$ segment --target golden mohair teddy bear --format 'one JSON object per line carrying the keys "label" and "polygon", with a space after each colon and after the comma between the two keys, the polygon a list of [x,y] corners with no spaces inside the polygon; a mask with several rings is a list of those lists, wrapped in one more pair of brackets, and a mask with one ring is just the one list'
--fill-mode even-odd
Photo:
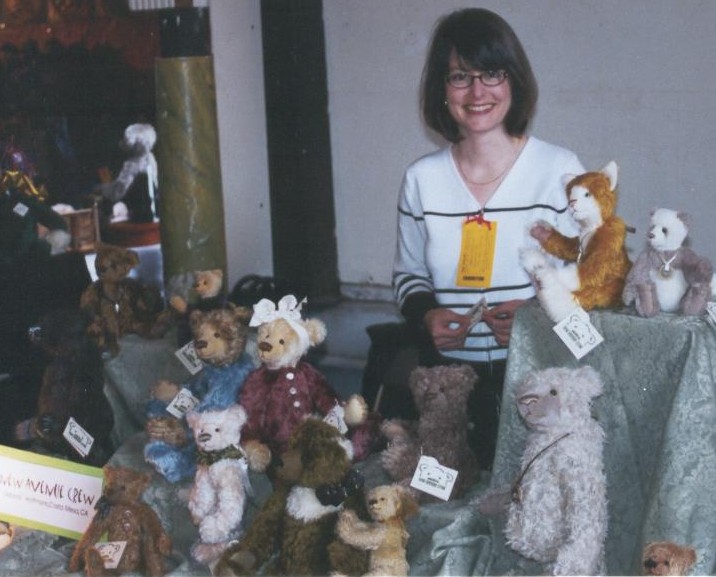
{"label": "golden mohair teddy bear", "polygon": [[[571,237],[563,235],[544,221],[537,221],[530,228],[530,235],[539,241],[542,250],[532,247],[524,247],[520,253],[521,262],[536,286],[538,300],[550,318],[555,322],[562,320],[579,306],[586,311],[599,308],[613,308],[621,305],[625,280],[631,266],[625,246],[627,226],[615,213],[616,206],[617,164],[612,160],[602,170],[569,177],[565,187],[569,202],[569,210],[578,228],[578,235]],[[564,263],[555,263],[549,260],[549,254]]]}
{"label": "golden mohair teddy bear", "polygon": [[352,509],[346,509],[340,513],[336,528],[339,538],[348,544],[359,549],[369,551],[369,571],[363,575],[376,576],[407,576],[409,568],[406,552],[409,535],[404,522],[419,511],[419,506],[408,489],[398,484],[377,486],[366,493],[365,500],[372,522],[362,521]]}
{"label": "golden mohair teddy bear", "polygon": [[642,556],[642,565],[643,575],[674,576],[680,576],[687,575],[691,567],[696,561],[696,553],[694,548],[668,541],[661,541],[657,542],[648,542],[644,548]]}

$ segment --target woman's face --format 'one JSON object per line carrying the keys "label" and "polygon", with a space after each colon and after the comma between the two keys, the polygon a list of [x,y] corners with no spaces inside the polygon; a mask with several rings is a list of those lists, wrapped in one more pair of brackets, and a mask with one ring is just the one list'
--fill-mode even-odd
{"label": "woman's face", "polygon": [[[512,102],[512,97],[509,78],[496,86],[485,86],[478,78],[474,78],[471,86],[464,88],[457,88],[446,82],[446,98],[448,110],[456,122],[463,137],[467,137],[472,134],[486,133],[496,130],[504,131],[503,122],[510,109]],[[450,55],[449,66],[449,73],[461,71],[473,74],[478,74],[487,71],[471,69],[461,62],[454,49]]]}

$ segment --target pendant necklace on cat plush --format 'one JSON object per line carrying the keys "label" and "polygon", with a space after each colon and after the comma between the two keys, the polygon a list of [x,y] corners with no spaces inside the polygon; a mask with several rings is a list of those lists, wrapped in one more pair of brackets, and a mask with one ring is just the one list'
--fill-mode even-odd
{"label": "pendant necklace on cat plush", "polygon": [[671,277],[673,273],[673,269],[671,268],[671,264],[675,259],[678,253],[678,250],[670,259],[666,260],[662,257],[660,253],[656,253],[663,264],[659,268],[659,274],[662,278],[667,279]]}
{"label": "pendant necklace on cat plush", "polygon": [[590,230],[580,237],[577,258],[576,260],[577,264],[580,264],[584,255],[584,253],[588,244],[595,232],[597,227]]}

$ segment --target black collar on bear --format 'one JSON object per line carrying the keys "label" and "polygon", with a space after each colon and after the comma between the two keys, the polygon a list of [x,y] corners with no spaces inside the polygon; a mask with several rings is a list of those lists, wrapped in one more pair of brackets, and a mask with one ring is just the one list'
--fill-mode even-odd
{"label": "black collar on bear", "polygon": [[537,459],[542,456],[545,452],[567,437],[571,435],[571,432],[567,432],[553,441],[543,448],[528,462],[512,486],[511,491],[511,499],[513,503],[520,504],[522,498],[521,485],[525,475]]}
{"label": "black collar on bear", "polygon": [[223,449],[214,451],[207,451],[197,450],[197,464],[199,465],[210,466],[221,460],[228,459],[240,459],[244,457],[244,451],[238,447],[232,445]]}
{"label": "black collar on bear", "polygon": [[340,482],[336,483],[319,485],[315,490],[316,496],[322,506],[339,506],[350,496],[361,490],[364,484],[364,479],[361,473],[356,470],[349,470]]}

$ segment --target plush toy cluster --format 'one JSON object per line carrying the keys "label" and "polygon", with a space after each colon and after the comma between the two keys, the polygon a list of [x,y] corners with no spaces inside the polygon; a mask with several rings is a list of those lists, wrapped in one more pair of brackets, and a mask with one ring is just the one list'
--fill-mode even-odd
{"label": "plush toy cluster", "polygon": [[659,208],[651,211],[646,248],[640,253],[628,275],[623,293],[624,305],[634,305],[639,316],[650,317],[660,312],[678,313],[686,315],[700,315],[704,313],[712,290],[713,264],[706,258],[701,256],[684,244],[687,240],[689,218],[687,214],[666,208]]}
{"label": "plush toy cluster", "polygon": [[511,488],[505,533],[508,545],[523,556],[541,562],[552,575],[604,575],[604,546],[607,530],[606,480],[603,465],[603,451],[604,431],[591,414],[591,401],[602,393],[603,387],[599,374],[589,366],[576,369],[550,368],[530,374],[516,392],[517,409],[530,431],[521,461],[521,472]]}

